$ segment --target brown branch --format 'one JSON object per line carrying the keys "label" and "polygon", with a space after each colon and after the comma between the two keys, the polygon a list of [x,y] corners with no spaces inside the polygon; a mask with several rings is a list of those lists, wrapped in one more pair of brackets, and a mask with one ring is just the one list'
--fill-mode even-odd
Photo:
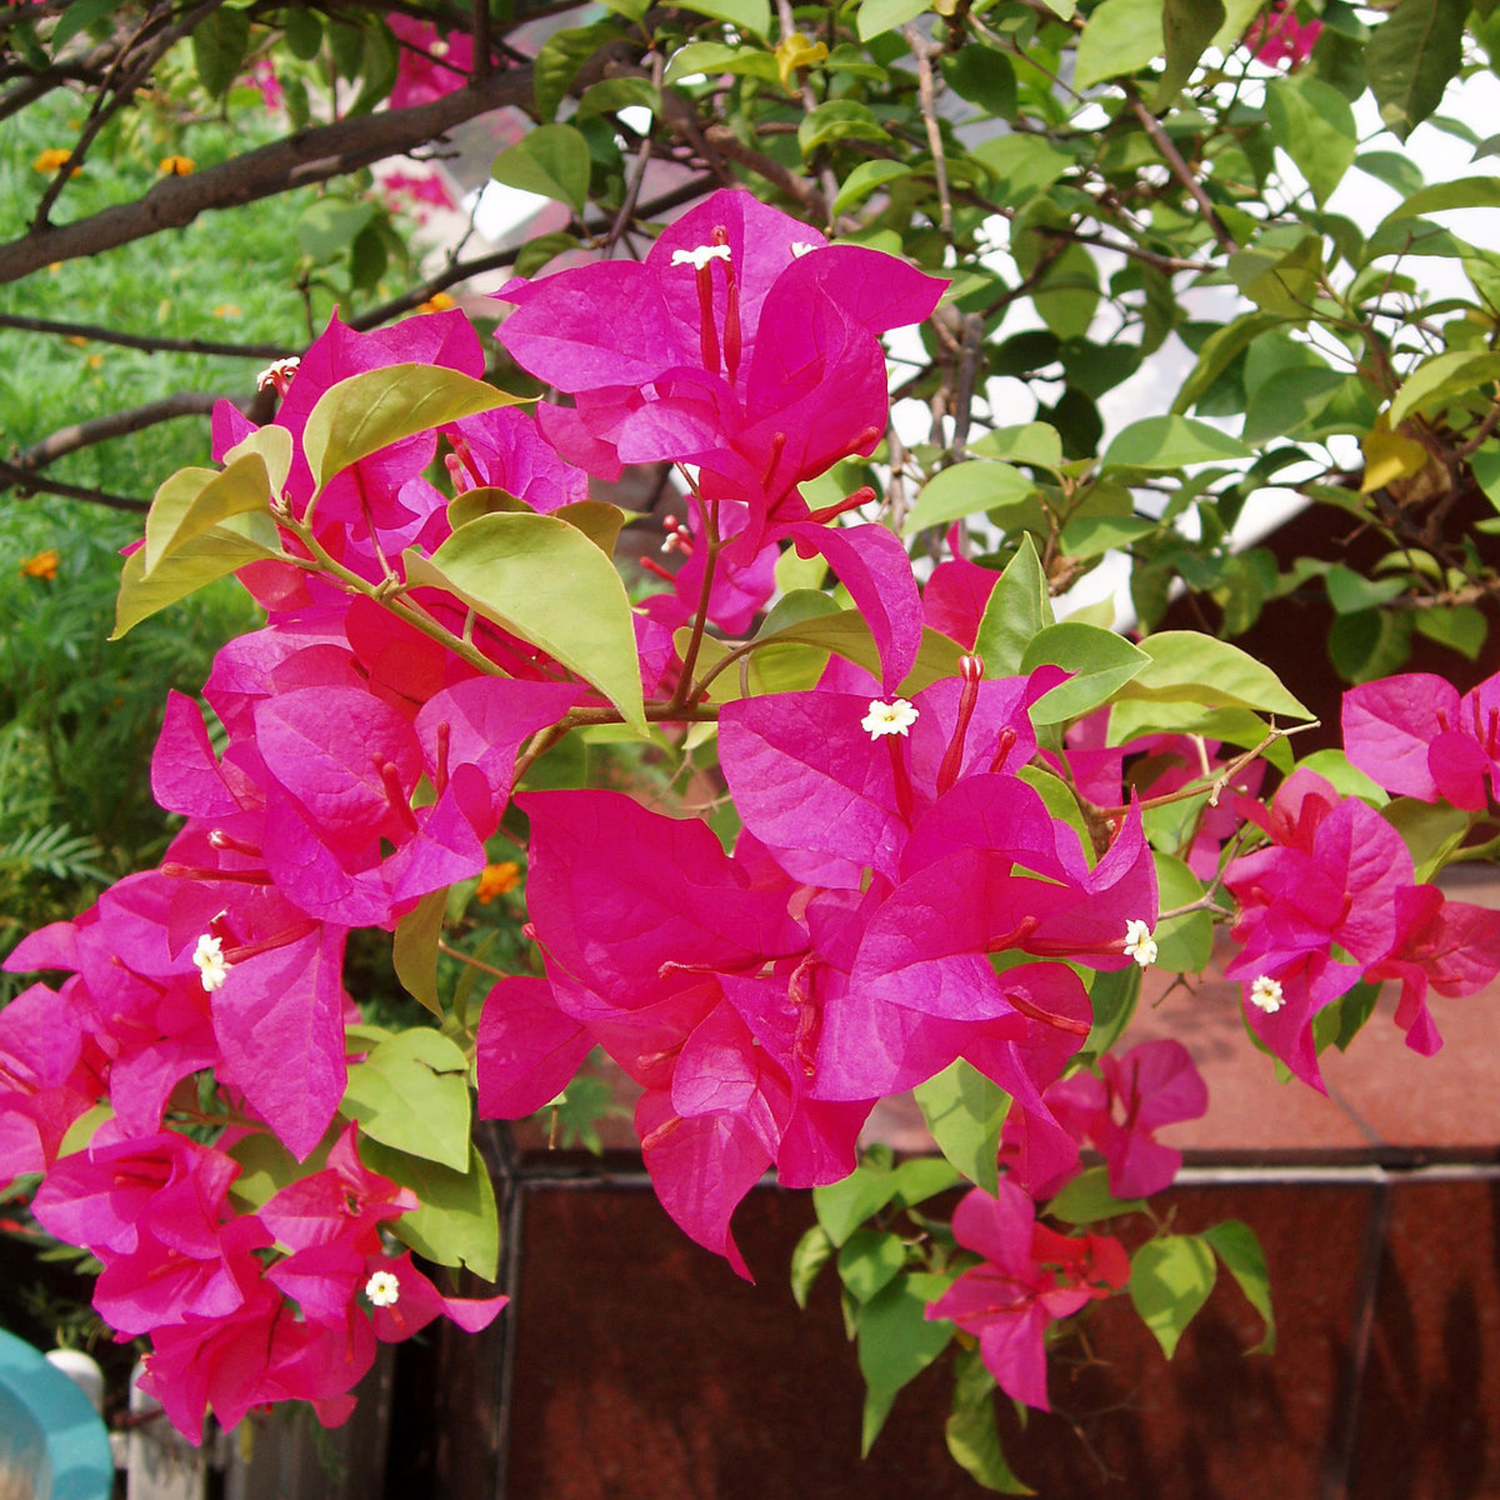
{"label": "brown branch", "polygon": [[703,134],[709,145],[722,156],[745,166],[792,198],[823,225],[828,222],[829,200],[813,182],[791,171],[780,163],[742,143],[729,125],[715,124],[707,127]]}
{"label": "brown branch", "polygon": [[936,109],[933,58],[943,56],[944,47],[928,41],[911,21],[902,28],[903,35],[917,63],[918,71],[920,109],[924,120],[930,153],[932,157],[940,208],[940,227],[945,240],[952,244],[953,216],[942,136]]}
{"label": "brown branch", "polygon": [[1177,179],[1198,205],[1220,248],[1228,254],[1234,254],[1240,247],[1222,221],[1203,187],[1163,128],[1160,122],[1133,92],[1129,93],[1131,107],[1148,136],[1166,161]]}
{"label": "brown branch", "polygon": [[235,206],[351,172],[435,138],[461,122],[502,106],[524,104],[531,96],[531,69],[516,68],[494,73],[482,83],[461,89],[429,104],[356,117],[298,133],[240,155],[220,165],[186,176],[163,177],[144,197],[67,224],[34,231],[0,246],[0,284],[17,280],[48,264],[93,255],[168,229],[185,226],[206,210]]}
{"label": "brown branch", "polygon": [[182,417],[208,415],[222,397],[208,392],[182,392],[143,405],[69,425],[15,455],[14,467],[26,474],[32,474],[68,453]]}
{"label": "brown branch", "polygon": [[235,344],[201,340],[135,335],[96,325],[27,317],[0,312],[0,326],[27,332],[77,338],[150,352],[169,352],[238,357],[266,361],[284,357],[292,352],[289,346],[270,344]]}
{"label": "brown branch", "polygon": [[69,484],[28,473],[0,459],[0,487],[16,489],[22,499],[36,493],[47,493],[97,503],[113,509],[143,513],[149,509],[149,502],[143,499],[116,495],[109,492]]}

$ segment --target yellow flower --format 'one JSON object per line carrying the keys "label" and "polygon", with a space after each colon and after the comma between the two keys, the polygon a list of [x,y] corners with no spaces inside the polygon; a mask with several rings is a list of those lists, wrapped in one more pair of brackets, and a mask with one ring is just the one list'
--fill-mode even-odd
{"label": "yellow flower", "polygon": [[59,555],[55,549],[45,549],[23,562],[19,571],[21,576],[49,580],[56,579],[59,562]]}
{"label": "yellow flower", "polygon": [[242,314],[242,310],[237,304],[226,303],[217,305],[213,309],[213,315],[218,318],[227,319],[238,319]]}
{"label": "yellow flower", "polygon": [[433,313],[445,311],[451,309],[457,305],[456,299],[444,291],[437,291],[431,298],[420,304],[416,310],[420,313]]}
{"label": "yellow flower", "polygon": [[520,876],[519,866],[514,862],[506,861],[496,864],[487,864],[482,872],[477,892],[477,898],[481,904],[487,904],[498,896],[507,894],[517,886]]}
{"label": "yellow flower", "polygon": [[185,176],[193,172],[195,168],[194,160],[180,155],[170,155],[161,159],[159,163],[159,170],[162,175]]}
{"label": "yellow flower", "polygon": [[[72,154],[70,150],[59,148],[47,148],[39,153],[32,163],[35,171],[44,174],[53,174],[70,162]],[[71,175],[76,176],[82,171],[81,167],[73,167]]]}
{"label": "yellow flower", "polygon": [[98,370],[103,366],[105,356],[101,353],[96,353],[88,356],[86,362],[91,369]]}
{"label": "yellow flower", "polygon": [[86,337],[78,335],[66,335],[64,341],[75,347],[81,348],[86,347],[89,341]]}
{"label": "yellow flower", "polygon": [[821,42],[815,43],[803,33],[796,32],[782,41],[774,51],[783,86],[790,90],[794,87],[793,76],[796,71],[826,59],[829,55],[827,46]]}

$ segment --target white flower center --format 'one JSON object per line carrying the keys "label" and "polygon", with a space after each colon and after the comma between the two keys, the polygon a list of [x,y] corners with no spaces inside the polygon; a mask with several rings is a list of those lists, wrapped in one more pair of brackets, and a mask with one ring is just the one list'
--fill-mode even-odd
{"label": "white flower center", "polygon": [[1133,958],[1143,970],[1156,961],[1158,954],[1158,947],[1148,923],[1138,919],[1127,920],[1127,927],[1123,953]]}
{"label": "white flower center", "polygon": [[222,942],[218,937],[205,933],[198,938],[192,960],[199,969],[203,989],[211,994],[220,989],[224,984],[231,966],[223,957]]}
{"label": "white flower center", "polygon": [[1285,1000],[1283,989],[1278,981],[1268,976],[1263,975],[1254,979],[1249,992],[1249,999],[1252,1004],[1267,1014],[1274,1014],[1284,1006]]}
{"label": "white flower center", "polygon": [[705,269],[711,261],[718,259],[728,262],[732,259],[729,245],[714,245],[710,244],[689,250],[677,250],[673,252],[671,263],[674,267],[688,265],[699,271]]}
{"label": "white flower center", "polygon": [[791,243],[790,250],[794,259],[799,259],[819,248],[816,244],[798,241]]}
{"label": "white flower center", "polygon": [[868,714],[861,720],[861,726],[873,739],[896,734],[907,736],[910,727],[919,716],[919,712],[908,700],[897,698],[889,703],[879,700],[871,700]]}
{"label": "white flower center", "polygon": [[296,373],[300,365],[300,359],[296,357],[288,357],[274,362],[258,374],[256,381],[257,391],[262,392],[273,386],[284,387]]}
{"label": "white flower center", "polygon": [[365,1293],[371,1304],[377,1307],[387,1307],[395,1305],[399,1300],[400,1288],[397,1276],[389,1271],[382,1270],[372,1273],[365,1286]]}

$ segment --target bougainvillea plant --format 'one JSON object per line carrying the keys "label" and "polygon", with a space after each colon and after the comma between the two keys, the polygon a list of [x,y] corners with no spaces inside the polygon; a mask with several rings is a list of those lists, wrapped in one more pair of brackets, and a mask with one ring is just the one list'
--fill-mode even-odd
{"label": "bougainvillea plant", "polygon": [[[1139,1267],[1205,1253],[1214,1236],[1153,1235],[1130,1258],[1115,1236],[1072,1228],[1117,1216],[1171,1183],[1181,1158],[1152,1132],[1206,1109],[1203,1080],[1173,1040],[1111,1052],[1147,966],[1207,964],[1195,918],[1229,916],[1246,1022],[1278,1061],[1316,1088],[1323,1016],[1361,981],[1400,980],[1398,1021],[1419,1053],[1440,1046],[1425,995],[1473,993],[1500,972],[1500,914],[1445,900],[1380,807],[1299,768],[1263,803],[1244,773],[1305,714],[1269,671],[1223,641],[1172,631],[1128,641],[1084,622],[1055,623],[1030,541],[974,595],[968,620],[931,608],[895,534],[859,515],[869,490],[818,508],[800,486],[874,446],[886,423],[884,332],[930,313],[945,285],[876,249],[834,245],[745,192],[719,192],[668,226],[641,264],[599,263],[503,288],[509,352],[572,402],[527,411],[481,380],[483,349],[462,312],[435,312],[365,336],[334,320],[299,363],[275,366],[276,417],[258,428],[225,403],[216,420],[217,468],[187,470],[163,484],[124,570],[119,630],[231,570],[267,610],[266,627],[223,648],[199,703],[172,697],[151,770],[157,800],[184,821],[159,868],[120,881],[88,913],[23,940],[7,967],[55,971],[0,1013],[1,1175],[43,1174],[32,1206],[42,1226],[100,1259],[96,1308],[124,1336],[149,1335],[148,1385],[189,1437],[265,1402],[302,1398],[337,1422],[379,1341],[407,1338],[438,1316],[483,1328],[505,1300],[448,1296],[412,1258],[494,1274],[494,1202],[471,1139],[471,1070],[480,1117],[518,1118],[548,1105],[598,1046],[639,1086],[634,1125],[659,1201],[688,1235],[748,1276],[731,1228],[737,1205],[770,1169],[788,1187],[862,1186],[860,1215],[973,1182],[952,1223],[889,1261],[920,1325],[972,1334],[987,1378],[1013,1400],[1045,1408],[1048,1327],[1126,1291],[1170,1348],[1192,1311]],[[1388,792],[1460,809],[1448,853],[1484,818],[1497,754],[1493,681],[1462,700],[1440,680],[1410,676],[1369,684],[1347,700],[1348,758]],[[530,962],[492,983],[477,1018],[442,998],[435,972],[444,932],[502,844],[524,853]],[[586,476],[645,461],[672,462],[691,496],[672,583],[634,605],[611,556],[625,515],[587,496]],[[532,789],[558,746],[589,737],[633,740],[722,776],[733,827],[624,790]],[[397,1031],[366,1024],[342,977],[345,940],[357,927],[392,933],[398,972],[434,1022]],[[859,1166],[858,1136],[876,1101],[914,1088],[947,1161],[912,1183],[880,1156]],[[1237,729],[1246,754],[1153,723],[1153,707],[1188,702]],[[1264,1309],[1264,1269],[1251,1240],[1225,1262]],[[842,586],[777,589],[783,561]],[[895,1393],[872,1383],[868,1443]],[[1158,769],[1122,789],[1122,768],[1140,754]],[[467,1184],[460,1210],[436,1174]]]}
{"label": "bougainvillea plant", "polygon": [[[991,1488],[1017,1487],[995,1437],[995,1396],[1045,1410],[1049,1346],[1106,1298],[1127,1296],[1170,1358],[1222,1265],[1275,1334],[1264,1256],[1242,1222],[1181,1234],[1150,1206],[1182,1164],[1163,1132],[1210,1106],[1188,1049],[1127,1030],[1147,969],[1234,980],[1248,1036],[1296,1086],[1323,1088],[1320,1054],[1353,1043],[1387,981],[1413,1062],[1443,1045],[1432,999],[1471,996],[1500,974],[1500,914],[1446,897],[1444,865],[1494,856],[1500,784],[1500,677],[1463,692],[1439,675],[1396,672],[1417,636],[1475,659],[1500,582],[1478,501],[1500,506],[1496,260],[1423,214],[1495,203],[1484,180],[1427,185],[1404,156],[1362,149],[1364,97],[1401,139],[1434,114],[1448,81],[1500,54],[1500,20],[1451,0],[1161,0],[809,5],[608,3],[609,16],[528,41],[525,9],[224,8],[177,34],[165,0],[118,34],[90,0],[51,1],[3,18],[7,112],[97,69],[130,87],[24,169],[43,184],[30,227],[0,247],[0,282],[34,276],[238,200],[334,177],[502,105],[526,107],[492,173],[568,208],[567,227],[482,263],[461,259],[381,306],[390,204],[453,201],[429,167],[325,193],[300,222],[308,335],[263,371],[257,400],[213,408],[213,461],[162,482],[122,573],[117,634],[231,574],[265,611],[265,626],[224,646],[199,697],[167,701],[150,784],[178,831],[161,861],[19,943],[5,968],[37,978],[0,1012],[0,1180],[23,1178],[38,1222],[99,1261],[96,1307],[122,1337],[148,1340],[147,1385],[190,1439],[267,1402],[303,1400],[337,1423],[377,1350],[444,1317],[473,1331],[501,1316],[505,1298],[456,1279],[495,1280],[500,1229],[479,1123],[546,1111],[602,1050],[627,1082],[641,1154],[663,1208],[691,1239],[748,1277],[733,1229],[756,1182],[811,1189],[817,1220],[794,1257],[795,1293],[835,1265],[867,1384],[866,1450],[906,1379],[951,1352],[954,1457]],[[1339,749],[1296,758],[1310,710],[1232,637],[1311,592],[1336,612],[1327,652],[1348,681]],[[70,219],[116,110],[152,74],[173,151],[141,199]],[[1281,563],[1233,534],[1256,492],[1286,479],[1379,553]],[[224,161],[200,160],[166,100],[283,111],[292,134]],[[1175,337],[1194,359],[1172,402],[1103,441],[1099,402]],[[660,561],[621,541],[643,519],[595,497],[647,464],[675,478]],[[1088,609],[1058,620],[1053,603],[1107,555],[1127,557],[1136,628],[1127,639]],[[902,1161],[861,1139],[877,1103],[912,1093],[941,1154]],[[375,1020],[349,951],[382,944],[422,1023]],[[1369,234],[1328,202],[1354,168],[1403,197]],[[68,448],[45,440],[0,463],[0,480],[30,489]],[[477,939],[474,910],[503,896],[514,921],[503,963]],[[1462,267],[1464,293],[1439,302],[1407,270],[1424,255]],[[446,289],[503,262],[521,273],[460,311]],[[891,422],[892,383],[931,409],[928,442]],[[1221,634],[1161,628],[1179,583]],[[311,307],[334,286],[349,303],[312,338]],[[121,413],[88,431],[121,433],[162,419]],[[1234,309],[1217,322],[1191,294],[1214,288]],[[129,499],[61,480],[59,493],[129,505]],[[690,178],[650,198],[649,167]]]}

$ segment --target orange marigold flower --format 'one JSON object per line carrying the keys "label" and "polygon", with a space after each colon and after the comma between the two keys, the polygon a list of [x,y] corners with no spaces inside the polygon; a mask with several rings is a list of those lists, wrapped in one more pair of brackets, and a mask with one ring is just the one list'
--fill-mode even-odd
{"label": "orange marigold flower", "polygon": [[213,309],[213,317],[227,319],[238,319],[243,313],[239,305],[231,303],[217,304]]}
{"label": "orange marigold flower", "polygon": [[86,362],[89,367],[94,370],[99,370],[102,366],[104,362],[104,355],[101,353],[95,353],[87,356]]}
{"label": "orange marigold flower", "polygon": [[162,158],[159,163],[159,170],[162,175],[185,176],[193,172],[195,168],[195,163],[192,159],[185,156],[173,154]]}
{"label": "orange marigold flower", "polygon": [[444,311],[454,308],[457,304],[456,299],[444,291],[438,291],[430,298],[418,306],[417,311],[421,313],[432,313]]}
{"label": "orange marigold flower", "polygon": [[498,896],[509,893],[519,884],[520,870],[516,862],[506,861],[499,863],[486,865],[480,877],[477,898],[481,904],[487,904]]}
{"label": "orange marigold flower", "polygon": [[[70,162],[72,155],[70,150],[62,148],[47,148],[40,152],[32,163],[35,171],[44,174],[53,174]],[[77,176],[83,168],[74,166],[71,175]]]}
{"label": "orange marigold flower", "polygon": [[22,576],[48,580],[55,579],[58,571],[59,555],[55,549],[45,549],[23,562],[19,571]]}

